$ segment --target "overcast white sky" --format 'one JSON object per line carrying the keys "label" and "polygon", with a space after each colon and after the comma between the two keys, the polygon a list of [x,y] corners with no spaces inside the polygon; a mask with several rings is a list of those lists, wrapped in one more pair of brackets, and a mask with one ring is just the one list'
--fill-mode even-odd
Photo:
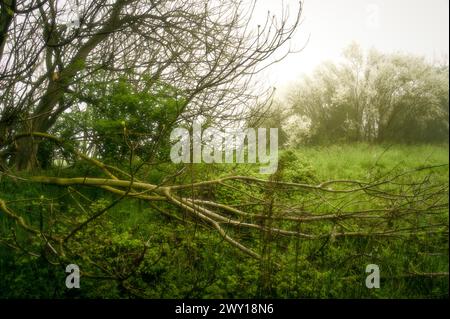
{"label": "overcast white sky", "polygon": [[[336,60],[344,48],[354,40],[366,49],[373,47],[383,52],[401,51],[425,56],[429,59],[448,59],[449,47],[449,0],[443,0],[304,0],[303,22],[293,40],[296,47],[302,47],[309,36],[309,42],[303,51],[289,57],[265,72],[265,78],[274,85],[281,89],[291,82],[299,78],[302,73],[309,73],[324,60]],[[270,10],[276,13],[281,8],[282,0],[259,0],[257,14],[263,16]],[[298,0],[284,0],[285,4],[293,7],[297,6]]]}

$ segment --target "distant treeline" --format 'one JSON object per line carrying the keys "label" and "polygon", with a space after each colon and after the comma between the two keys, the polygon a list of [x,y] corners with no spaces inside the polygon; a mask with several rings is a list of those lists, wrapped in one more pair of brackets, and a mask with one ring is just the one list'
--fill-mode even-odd
{"label": "distant treeline", "polygon": [[342,63],[324,63],[310,76],[304,77],[301,82],[291,88],[287,96],[288,111],[283,114],[278,111],[274,112],[284,128],[285,139],[289,144],[339,142],[396,142],[403,143],[448,142],[449,136],[449,69],[447,63],[439,65],[427,62],[424,58],[402,54],[383,54],[374,50],[365,55],[358,46],[353,44],[344,51]]}

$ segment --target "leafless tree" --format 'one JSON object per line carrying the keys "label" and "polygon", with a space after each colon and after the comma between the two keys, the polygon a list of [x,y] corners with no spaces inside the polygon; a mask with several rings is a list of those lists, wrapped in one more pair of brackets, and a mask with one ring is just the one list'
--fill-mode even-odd
{"label": "leafless tree", "polygon": [[[186,96],[186,102],[179,110],[180,118],[189,119],[200,114],[220,118],[242,117],[252,98],[261,97],[261,92],[253,93],[249,84],[253,75],[270,63],[270,57],[284,47],[298,26],[301,10],[301,3],[291,18],[287,11],[279,20],[268,13],[265,25],[253,25],[254,2],[246,3],[234,0],[226,1],[143,1],[131,0],[61,1],[49,0],[45,1],[34,1],[31,5],[2,1],[2,14],[9,19],[2,20],[3,29],[0,82],[1,140],[8,141],[16,134],[34,132],[48,132],[63,112],[82,101],[84,84],[96,81],[112,82],[119,77],[126,77],[138,87],[143,85],[140,79],[146,77],[152,80],[144,82],[146,91],[159,83],[166,83],[176,88]],[[30,170],[37,166],[36,156],[39,144],[31,138],[18,141],[13,147],[1,147],[4,162],[15,165],[19,170]]]}

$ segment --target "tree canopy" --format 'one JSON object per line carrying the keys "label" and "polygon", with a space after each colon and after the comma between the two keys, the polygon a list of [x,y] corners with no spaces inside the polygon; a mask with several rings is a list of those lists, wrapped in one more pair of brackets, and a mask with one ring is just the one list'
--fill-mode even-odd
{"label": "tree canopy", "polygon": [[448,65],[443,66],[429,63],[424,58],[397,53],[387,54],[372,50],[366,54],[354,43],[345,50],[341,63],[326,63],[319,67],[312,76],[307,76],[297,85],[293,86],[290,90],[287,104],[292,108],[292,113],[300,117],[309,128],[303,132],[303,142],[350,142],[354,141],[377,142],[407,142],[411,143],[448,141],[449,126]]}

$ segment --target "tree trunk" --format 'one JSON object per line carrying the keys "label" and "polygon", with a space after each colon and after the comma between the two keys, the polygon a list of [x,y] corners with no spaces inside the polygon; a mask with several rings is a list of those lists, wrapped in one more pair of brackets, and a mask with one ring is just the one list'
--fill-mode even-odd
{"label": "tree trunk", "polygon": [[7,35],[9,27],[11,24],[13,20],[14,16],[14,11],[16,8],[16,0],[3,0],[0,9],[0,58],[2,57],[5,44],[6,44]]}
{"label": "tree trunk", "polygon": [[17,170],[25,170],[30,171],[38,168],[39,164],[37,160],[37,156],[39,141],[31,137],[26,137],[21,139],[16,142],[16,146],[15,161]]}

